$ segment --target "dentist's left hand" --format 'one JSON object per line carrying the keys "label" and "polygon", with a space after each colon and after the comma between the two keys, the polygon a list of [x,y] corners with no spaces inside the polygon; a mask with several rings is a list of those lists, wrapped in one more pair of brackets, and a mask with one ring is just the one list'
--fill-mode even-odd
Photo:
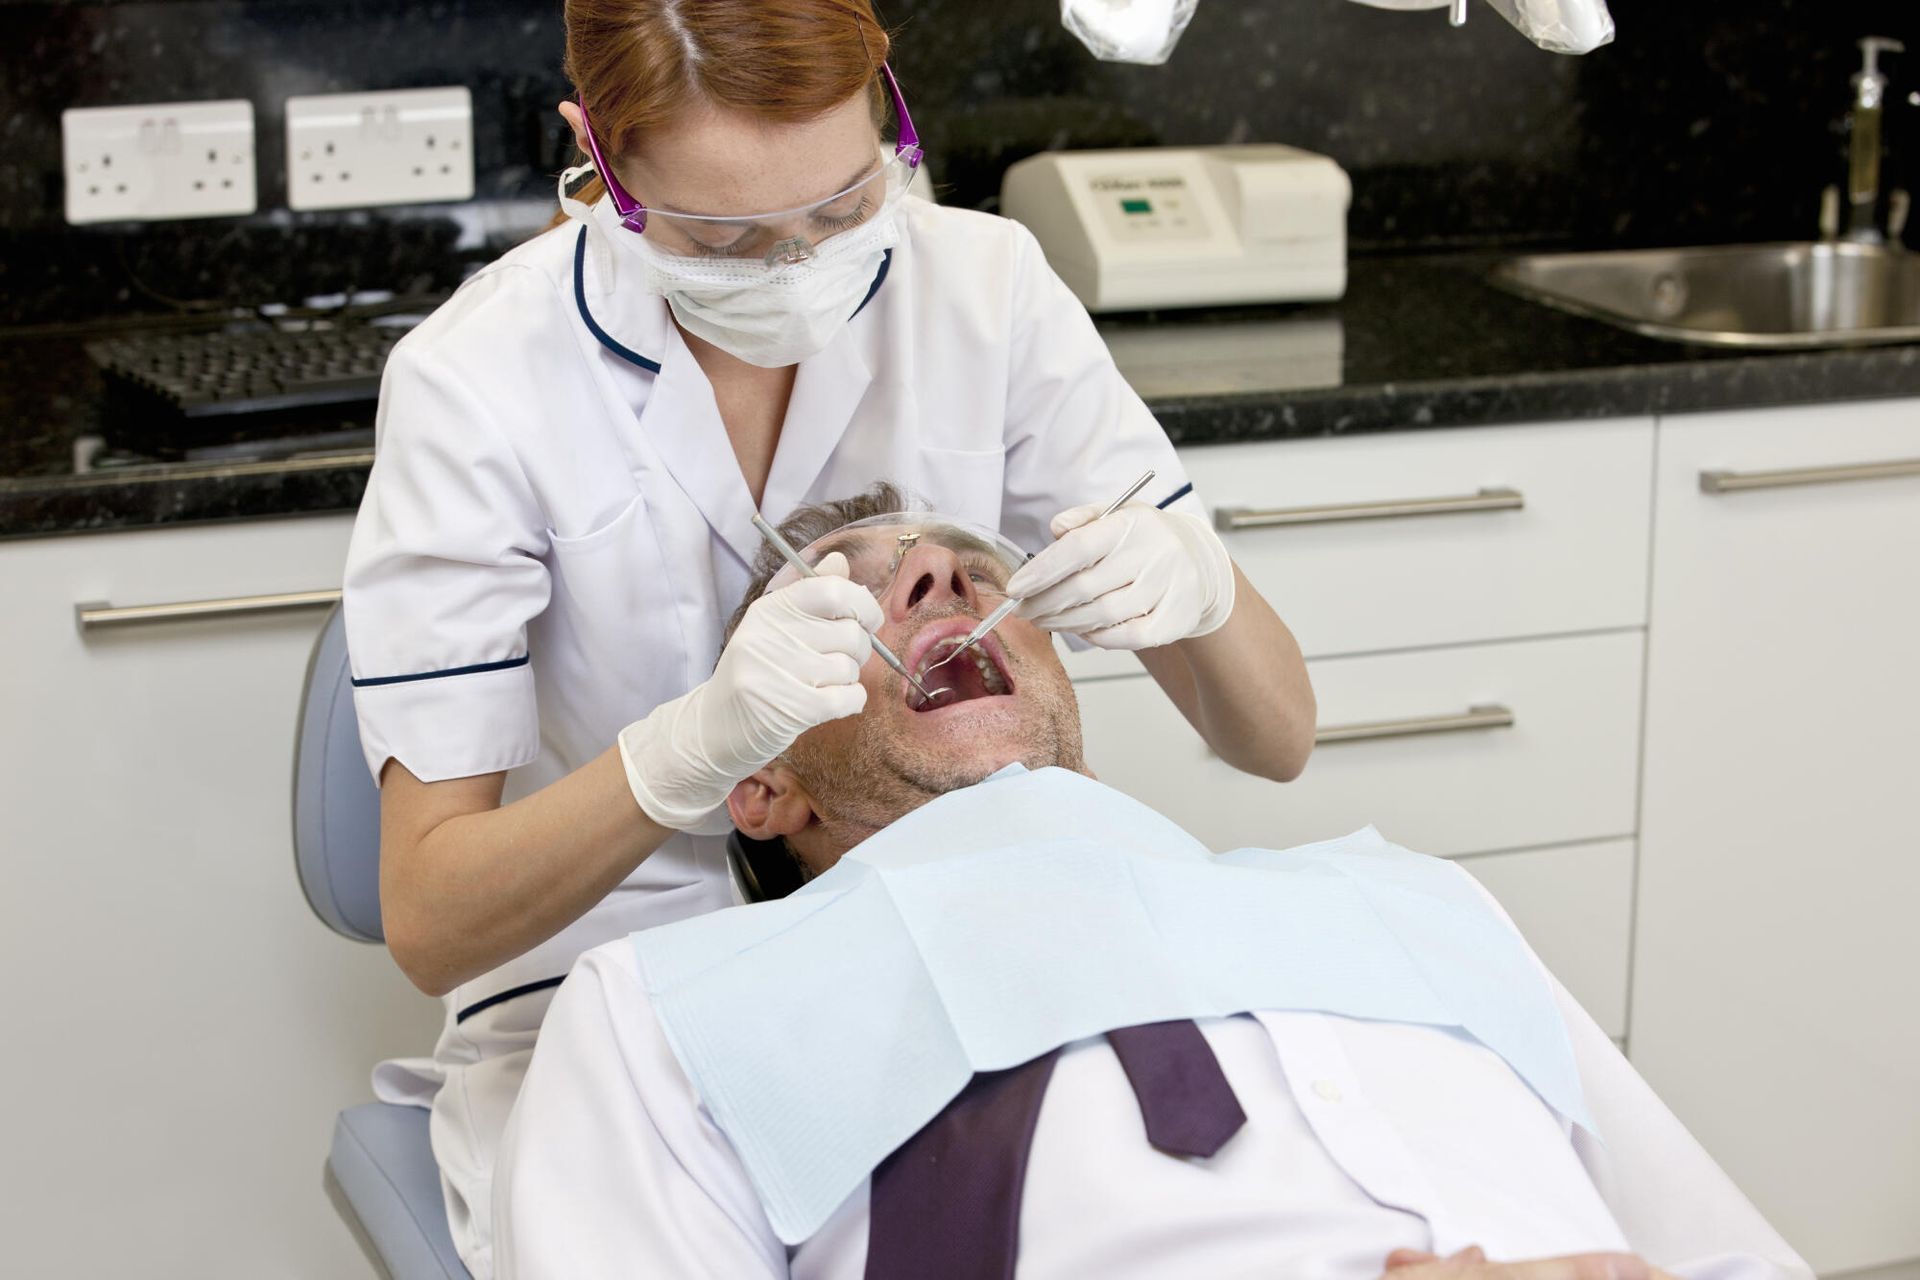
{"label": "dentist's left hand", "polygon": [[1068,509],[1054,518],[1051,528],[1058,541],[1035,556],[1008,581],[1008,594],[1025,598],[1019,614],[1043,629],[1076,633],[1102,648],[1138,650],[1210,633],[1222,626],[1233,612],[1235,589],[1233,563],[1216,533],[1200,517],[1137,503],[1124,506],[1104,518],[1096,518],[1105,504],[1094,503]]}
{"label": "dentist's left hand", "polygon": [[724,650],[710,679],[621,731],[618,742],[630,787],[642,810],[655,822],[671,829],[721,835],[731,827],[722,806],[731,787],[780,755],[801,734],[822,722],[859,713],[867,701],[859,670],[871,651],[870,633],[886,621],[872,592],[849,579],[846,557],[836,551],[815,565],[816,574],[771,591],[752,604]]}

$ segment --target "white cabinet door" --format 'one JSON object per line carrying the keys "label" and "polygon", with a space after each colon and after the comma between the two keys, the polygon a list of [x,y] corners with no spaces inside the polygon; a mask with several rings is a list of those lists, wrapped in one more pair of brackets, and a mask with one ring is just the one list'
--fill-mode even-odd
{"label": "white cabinet door", "polygon": [[1920,476],[1704,493],[1702,472],[1752,473],[1920,459],[1920,402],[1885,402],[1692,416],[1660,423],[1640,862],[1630,1037],[1633,1060],[1667,1102],[1789,1240],[1823,1273],[1920,1256],[1920,954],[1913,941],[1920,894]]}
{"label": "white cabinet door", "polygon": [[143,604],[339,586],[349,520],[339,517],[0,543],[7,609],[0,676],[0,873],[0,959],[9,982],[0,1089],[10,1113],[0,1152],[0,1200],[6,1204],[5,1273],[19,1276],[120,1275],[161,1278],[353,1277],[367,1268],[324,1195],[319,1177],[335,1112],[368,1098],[368,1070],[380,1057],[429,1050],[439,1022],[439,1005],[413,990],[383,950],[333,936],[307,909],[296,880],[290,840],[289,793],[296,707],[320,613],[141,626],[80,636],[72,612],[79,601]]}

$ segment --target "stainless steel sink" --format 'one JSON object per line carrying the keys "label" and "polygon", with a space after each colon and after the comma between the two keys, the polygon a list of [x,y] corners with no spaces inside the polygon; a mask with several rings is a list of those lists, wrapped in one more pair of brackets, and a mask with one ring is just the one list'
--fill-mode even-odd
{"label": "stainless steel sink", "polygon": [[1494,284],[1573,313],[1590,316],[1657,338],[1729,347],[1786,348],[1920,341],[1920,254],[1876,245],[1847,242],[1798,242],[1646,251],[1610,251],[1523,256],[1501,263],[1492,274]]}

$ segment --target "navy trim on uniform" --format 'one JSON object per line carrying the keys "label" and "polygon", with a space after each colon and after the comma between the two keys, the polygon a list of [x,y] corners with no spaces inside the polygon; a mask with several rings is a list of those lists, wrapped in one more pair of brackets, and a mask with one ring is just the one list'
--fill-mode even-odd
{"label": "navy trim on uniform", "polygon": [[1175,502],[1193,491],[1193,484],[1189,481],[1169,496],[1156,504],[1158,509],[1165,509]]}
{"label": "navy trim on uniform", "polygon": [[575,249],[573,275],[577,309],[589,331],[604,347],[624,359],[652,373],[658,374],[661,369],[660,363],[641,355],[620,343],[604,330],[593,317],[587,305],[584,289],[584,263],[588,228],[582,226]]}
{"label": "navy trim on uniform", "polygon": [[530,655],[522,655],[518,657],[428,672],[352,679],[351,684],[355,687],[365,687],[408,682],[518,667],[528,663]]}
{"label": "navy trim on uniform", "polygon": [[471,1017],[494,1006],[519,997],[556,987],[564,981],[564,975],[524,984],[507,990],[481,1000],[456,1013],[456,1024],[462,1023]]}
{"label": "navy trim on uniform", "polygon": [[892,252],[892,248],[888,248],[884,252],[883,258],[870,287],[860,304],[852,315],[857,316],[877,292],[886,278],[890,267]]}

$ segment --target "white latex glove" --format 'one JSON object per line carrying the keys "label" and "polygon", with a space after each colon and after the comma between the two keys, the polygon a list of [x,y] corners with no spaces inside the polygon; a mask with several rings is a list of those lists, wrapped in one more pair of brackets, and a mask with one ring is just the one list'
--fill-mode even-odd
{"label": "white latex glove", "polygon": [[1235,592],[1232,562],[1216,533],[1200,517],[1141,504],[1126,505],[1105,518],[1095,519],[1105,504],[1095,503],[1072,508],[1055,517],[1050,527],[1058,540],[1021,568],[1008,583],[1009,594],[1025,597],[1018,613],[1042,629],[1078,633],[1097,647],[1132,650],[1163,645],[1218,629],[1232,613]]}
{"label": "white latex glove", "polygon": [[885,618],[873,593],[849,580],[846,556],[834,552],[814,566],[820,577],[804,578],[767,594],[750,606],[707,681],[620,731],[618,743],[630,787],[641,808],[653,821],[673,829],[720,835],[730,828],[721,807],[733,786],[783,753],[800,734],[820,723],[862,711],[867,697],[858,674],[872,647],[867,628],[879,629]]}

